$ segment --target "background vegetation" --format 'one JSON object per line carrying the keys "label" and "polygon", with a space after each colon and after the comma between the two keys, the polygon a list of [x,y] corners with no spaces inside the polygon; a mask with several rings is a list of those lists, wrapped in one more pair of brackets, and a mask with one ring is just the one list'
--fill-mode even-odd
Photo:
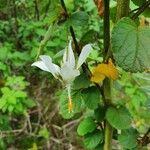
{"label": "background vegetation", "polygon": [[[99,0],[92,1],[90,0],[64,0],[65,6],[63,5],[63,1],[55,0],[0,0],[0,150],[10,149],[15,150],[35,150],[39,149],[54,150],[75,150],[90,149],[97,150],[103,149],[104,139],[104,124],[105,116],[114,128],[113,141],[112,140],[113,149],[117,150],[122,149],[143,150],[147,149],[150,142],[150,138],[149,134],[150,130],[150,83],[149,70],[143,73],[131,73],[132,71],[125,72],[123,67],[116,67],[119,71],[119,79],[114,82],[112,88],[112,96],[113,102],[111,105],[117,108],[111,107],[105,115],[106,109],[103,104],[102,97],[95,85],[91,82],[83,70],[80,76],[76,78],[73,87],[73,95],[74,111],[68,114],[66,92],[63,86],[48,73],[32,67],[31,64],[38,58],[39,54],[45,54],[51,56],[55,63],[60,63],[63,54],[63,50],[68,44],[68,40],[72,37],[77,40],[79,49],[86,44],[90,43],[94,44],[92,52],[88,58],[88,66],[90,70],[103,60],[103,49],[104,51],[103,40],[104,28],[103,21],[104,17],[103,6]],[[150,18],[150,12],[149,1],[143,0],[131,0],[130,3],[128,16],[132,17],[138,25],[139,20],[144,20],[144,26],[149,26]],[[110,32],[116,23],[117,9],[117,2],[114,0],[110,0]],[[149,44],[146,48],[150,48]]]}

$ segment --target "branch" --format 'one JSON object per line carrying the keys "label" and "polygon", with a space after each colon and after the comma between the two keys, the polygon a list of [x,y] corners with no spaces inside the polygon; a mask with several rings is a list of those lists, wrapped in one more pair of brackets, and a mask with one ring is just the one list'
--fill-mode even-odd
{"label": "branch", "polygon": [[148,1],[144,3],[141,7],[139,7],[137,12],[131,17],[131,19],[135,19],[142,13],[143,13],[146,8],[150,6],[150,0],[148,0]]}
{"label": "branch", "polygon": [[35,16],[38,21],[39,21],[40,17],[39,12],[38,4],[37,0],[34,0],[35,6]]}
{"label": "branch", "polygon": [[64,2],[64,0],[61,0],[61,5],[64,10],[64,12],[65,12],[67,17],[69,17],[66,6]]}
{"label": "branch", "polygon": [[104,0],[104,58],[105,58],[109,50],[110,42],[110,31],[109,16],[109,0]]}

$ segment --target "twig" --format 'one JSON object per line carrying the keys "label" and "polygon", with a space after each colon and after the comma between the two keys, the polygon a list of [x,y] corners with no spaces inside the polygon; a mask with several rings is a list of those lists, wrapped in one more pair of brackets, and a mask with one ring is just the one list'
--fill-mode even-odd
{"label": "twig", "polygon": [[26,129],[27,125],[27,117],[22,128],[18,129],[11,130],[9,131],[10,130],[4,131],[0,131],[1,138],[2,137],[7,137],[7,135],[12,134],[20,134],[21,133]]}
{"label": "twig", "polygon": [[35,6],[35,16],[38,21],[39,21],[40,18],[39,13],[38,3],[37,0],[34,0]]}
{"label": "twig", "polygon": [[67,123],[68,124],[66,124],[62,126],[63,130],[64,128],[68,128],[70,126],[74,124],[76,124],[81,121],[81,120],[83,117],[84,116],[80,117],[80,118]]}
{"label": "twig", "polygon": [[80,55],[80,49],[77,41],[76,38],[74,30],[72,26],[70,26],[70,32],[73,39],[73,41],[75,45],[75,49],[78,55]]}
{"label": "twig", "polygon": [[130,18],[135,19],[143,12],[144,12],[145,9],[150,6],[150,0],[148,0],[148,1],[144,3],[141,7],[139,7],[137,12]]}
{"label": "twig", "polygon": [[[110,31],[109,16],[109,0],[106,0],[106,2],[104,2],[104,58],[105,58],[109,50],[110,42]],[[108,7],[107,5],[108,2]]]}
{"label": "twig", "polygon": [[66,6],[64,2],[64,0],[61,0],[61,4],[63,9],[64,9],[64,13],[65,12],[67,17],[69,17]]}
{"label": "twig", "polygon": [[27,116],[27,121],[29,129],[29,133],[32,133],[32,127],[29,114],[27,114],[26,118]]}
{"label": "twig", "polygon": [[149,140],[147,144],[147,142],[148,136],[150,132],[150,127],[148,130],[144,135],[140,141],[141,141],[142,146],[147,145],[149,142]]}

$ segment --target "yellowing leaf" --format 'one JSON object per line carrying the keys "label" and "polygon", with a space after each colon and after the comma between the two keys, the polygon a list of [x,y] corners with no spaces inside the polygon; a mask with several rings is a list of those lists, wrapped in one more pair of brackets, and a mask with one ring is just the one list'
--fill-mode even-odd
{"label": "yellowing leaf", "polygon": [[103,64],[105,63],[100,64],[94,69],[91,79],[91,81],[98,83],[104,80],[106,76],[107,77],[110,79],[115,80],[118,78],[118,71],[112,62],[111,59],[110,59],[108,63],[109,64]]}

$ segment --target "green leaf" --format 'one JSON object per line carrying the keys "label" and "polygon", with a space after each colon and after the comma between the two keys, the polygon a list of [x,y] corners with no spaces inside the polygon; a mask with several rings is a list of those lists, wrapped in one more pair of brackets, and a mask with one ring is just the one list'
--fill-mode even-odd
{"label": "green leaf", "polygon": [[0,59],[1,61],[5,61],[6,60],[8,56],[9,50],[7,47],[0,47],[0,54],[1,52]]}
{"label": "green leaf", "polygon": [[112,44],[113,54],[117,64],[122,68],[127,71],[134,72],[141,72],[150,67],[150,42],[149,44],[150,38],[150,28],[148,27],[138,27],[131,19],[127,18],[123,18],[117,23],[112,32]]}
{"label": "green leaf", "polygon": [[25,109],[24,110],[24,106],[20,103],[17,103],[15,106],[15,110],[13,110],[17,113],[23,113]]}
{"label": "green leaf", "polygon": [[101,144],[99,145],[95,148],[92,150],[103,150],[104,146],[105,145]]}
{"label": "green leaf", "polygon": [[0,70],[4,70],[2,71],[6,70],[7,66],[7,65],[1,62],[0,63]]}
{"label": "green leaf", "polygon": [[73,13],[68,20],[68,25],[79,26],[83,27],[84,26],[88,24],[88,21],[89,17],[87,13],[83,11],[78,11],[74,13]]}
{"label": "green leaf", "polygon": [[100,122],[104,120],[105,116],[105,108],[101,106],[98,107],[98,108],[94,110],[95,119]]}
{"label": "green leaf", "polygon": [[24,103],[26,107],[31,108],[37,105],[36,104],[32,99],[26,99],[22,102]]}
{"label": "green leaf", "polygon": [[15,105],[17,103],[17,99],[16,99],[15,95],[10,95],[7,100],[7,103],[11,105]]}
{"label": "green leaf", "polygon": [[93,119],[94,118],[88,117],[86,118],[80,122],[80,123],[77,129],[77,133],[81,136],[86,135],[84,134],[90,133],[96,129],[96,124]]}
{"label": "green leaf", "polygon": [[84,140],[84,144],[88,149],[92,149],[96,147],[96,145],[97,147],[99,143],[100,144],[103,140],[103,136],[102,132],[101,132],[98,130],[97,130],[92,133],[88,133],[90,134],[85,135]]}
{"label": "green leaf", "polygon": [[9,105],[8,107],[8,111],[11,112],[13,112],[14,108],[14,106],[13,105]]}
{"label": "green leaf", "polygon": [[90,81],[88,77],[85,73],[84,73],[80,75],[75,79],[73,87],[75,89],[79,89],[86,88],[90,85]]}
{"label": "green leaf", "polygon": [[1,109],[6,105],[7,101],[6,100],[1,98],[0,101],[0,109]]}
{"label": "green leaf", "polygon": [[81,91],[76,91],[72,96],[73,105],[73,109],[74,113],[80,112],[84,107],[85,106],[83,100],[81,93]]}
{"label": "green leaf", "polygon": [[27,97],[27,93],[23,91],[16,91],[15,94],[16,97],[19,98],[26,98]]}
{"label": "green leaf", "polygon": [[122,131],[121,135],[118,136],[118,140],[123,147],[129,149],[131,149],[137,146],[137,136],[138,134],[136,130],[134,129],[125,129],[127,130],[122,130]]}
{"label": "green leaf", "polygon": [[86,106],[91,109],[96,109],[97,108],[100,101],[100,94],[97,88],[93,86],[94,87],[90,87],[88,88],[83,90],[82,93],[83,98]]}
{"label": "green leaf", "polygon": [[143,13],[141,14],[145,16],[144,17],[150,18],[150,12],[149,14],[150,10],[150,7],[147,7],[149,8],[145,9]]}
{"label": "green leaf", "polygon": [[44,137],[46,139],[50,138],[49,137],[49,132],[47,128],[46,127],[42,127],[44,128],[41,128],[38,134],[40,137]]}
{"label": "green leaf", "polygon": [[82,37],[80,40],[80,44],[83,46],[90,43],[94,43],[96,40],[97,42],[97,40],[99,37],[99,33],[93,30],[88,30]]}
{"label": "green leaf", "polygon": [[131,117],[129,113],[125,107],[116,108],[112,107],[109,107],[106,113],[106,118],[108,121],[114,128],[119,129],[126,129],[130,127],[131,125]]}
{"label": "green leaf", "polygon": [[111,8],[110,9],[110,18],[115,24],[116,18],[117,7],[115,6]]}
{"label": "green leaf", "polygon": [[132,1],[135,5],[139,6],[143,5],[146,1],[147,0],[132,0]]}

